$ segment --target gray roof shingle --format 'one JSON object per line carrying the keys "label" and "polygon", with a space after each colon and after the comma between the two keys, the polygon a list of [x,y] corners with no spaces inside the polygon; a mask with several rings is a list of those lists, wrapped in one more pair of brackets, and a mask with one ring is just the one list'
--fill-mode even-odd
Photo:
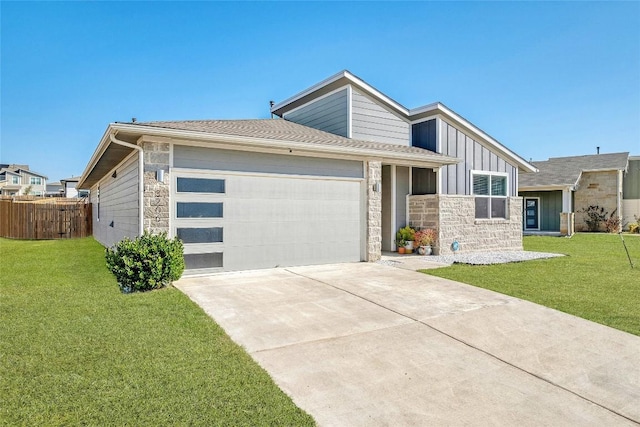
{"label": "gray roof shingle", "polygon": [[609,170],[625,170],[628,163],[629,152],[621,153],[602,154],[567,157],[550,158],[546,161],[535,161],[531,163],[540,170],[538,173],[524,173],[519,176],[519,187],[523,188],[561,186],[570,186],[575,185],[582,172],[586,171]]}
{"label": "gray roof shingle", "polygon": [[422,148],[352,139],[319,130],[282,119],[247,119],[245,120],[211,120],[139,122],[129,123],[134,125],[179,130],[193,131],[206,133],[281,141],[298,142],[316,145],[345,147],[358,149],[442,157],[445,162],[449,157]]}

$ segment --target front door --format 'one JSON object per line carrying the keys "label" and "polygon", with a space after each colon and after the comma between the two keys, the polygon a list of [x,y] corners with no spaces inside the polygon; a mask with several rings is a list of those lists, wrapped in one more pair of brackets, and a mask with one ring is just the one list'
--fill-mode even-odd
{"label": "front door", "polygon": [[525,213],[524,211],[525,230],[539,230],[539,198],[525,198]]}

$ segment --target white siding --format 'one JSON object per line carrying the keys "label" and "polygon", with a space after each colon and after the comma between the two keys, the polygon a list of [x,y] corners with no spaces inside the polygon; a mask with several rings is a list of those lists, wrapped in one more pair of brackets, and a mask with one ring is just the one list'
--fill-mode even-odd
{"label": "white siding", "polygon": [[403,120],[369,98],[353,90],[352,111],[352,138],[408,146],[410,143],[410,127],[409,123]]}
{"label": "white siding", "polygon": [[91,188],[91,199],[93,210],[93,234],[95,239],[108,248],[126,237],[132,238],[138,236],[139,230],[139,195],[138,154],[136,153],[116,167],[116,178],[112,178],[112,173],[101,180],[99,184]]}

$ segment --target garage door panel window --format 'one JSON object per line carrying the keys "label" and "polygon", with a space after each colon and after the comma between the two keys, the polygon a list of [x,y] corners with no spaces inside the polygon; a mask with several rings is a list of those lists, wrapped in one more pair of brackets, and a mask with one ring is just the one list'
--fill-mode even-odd
{"label": "garage door panel window", "polygon": [[473,193],[475,197],[475,219],[490,219],[495,218],[506,219],[507,215],[507,198],[508,180],[506,175],[483,172],[474,172],[472,175],[472,183]]}
{"label": "garage door panel window", "polygon": [[177,218],[223,218],[223,203],[219,202],[177,202],[176,214]]}
{"label": "garage door panel window", "polygon": [[195,254],[184,254],[185,268],[189,270],[197,269],[201,269],[220,268],[223,266],[223,253],[199,253]]}
{"label": "garage door panel window", "polygon": [[216,193],[218,194],[225,193],[225,179],[194,178],[178,177],[177,180],[177,193]]}
{"label": "garage door panel window", "polygon": [[223,243],[223,227],[209,227],[207,228],[177,228],[177,237],[185,243]]}

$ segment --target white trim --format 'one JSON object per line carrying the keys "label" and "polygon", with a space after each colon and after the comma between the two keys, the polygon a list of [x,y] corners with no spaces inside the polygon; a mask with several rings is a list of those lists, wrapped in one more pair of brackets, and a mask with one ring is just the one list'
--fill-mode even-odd
{"label": "white trim", "polygon": [[283,112],[282,118],[286,120],[286,116],[295,112],[312,104],[321,100],[337,93],[346,89],[347,89],[347,97],[349,96],[348,89],[352,86],[346,84],[338,88],[311,100],[284,113]]}
{"label": "white trim", "polygon": [[[526,197],[525,195],[523,202],[523,223],[525,231],[539,231],[541,228],[541,208],[540,197]],[[526,202],[528,200],[533,200],[537,200],[537,228],[528,228],[526,224],[526,220],[527,216],[526,213],[527,209]]]}
{"label": "white trim", "polygon": [[[483,221],[486,220],[493,220],[497,219],[502,220],[509,220],[510,214],[510,207],[508,201],[510,197],[509,174],[505,172],[501,172],[478,170],[471,170],[470,173],[469,181],[470,196],[477,197],[486,198],[490,200],[495,198],[498,199],[505,199],[505,218],[500,217],[496,218],[491,217],[491,212],[489,209],[489,218],[476,218],[474,212],[474,219]],[[475,194],[473,188],[473,179],[475,175],[496,176],[506,177],[505,189],[507,194],[503,196],[495,195],[485,195]],[[489,193],[491,190],[491,180],[490,178],[489,187]]]}
{"label": "white trim", "polygon": [[548,191],[565,191],[563,190],[575,191],[574,185],[570,185],[564,184],[566,185],[560,185],[538,186],[526,186],[518,187],[518,192],[527,192]]}
{"label": "white trim", "polygon": [[573,212],[572,194],[572,190],[570,188],[566,188],[562,190],[562,206],[563,204],[562,212],[568,213]]}
{"label": "white trim", "polygon": [[348,85],[347,88],[347,137],[352,139],[353,131],[353,89],[351,85]]}
{"label": "white trim", "polygon": [[397,186],[397,179],[396,175],[397,171],[397,167],[394,163],[390,168],[391,186],[391,222],[390,226],[391,240],[391,248],[393,252],[397,250],[395,239],[396,230],[398,230],[397,219],[397,205],[396,201],[397,191],[396,184]]}
{"label": "white trim", "polygon": [[168,171],[170,183],[169,200],[169,225],[168,238],[174,238],[177,233],[174,233],[174,223],[173,216],[175,212],[174,202],[175,200],[173,196],[174,187],[173,183],[174,150],[174,143],[170,141],[169,146],[169,160]]}
{"label": "white trim", "polygon": [[[438,114],[435,114],[422,118],[409,121],[410,124],[412,125],[417,124],[431,120],[436,119],[436,120],[441,116]],[[439,123],[438,120],[437,123]]]}

